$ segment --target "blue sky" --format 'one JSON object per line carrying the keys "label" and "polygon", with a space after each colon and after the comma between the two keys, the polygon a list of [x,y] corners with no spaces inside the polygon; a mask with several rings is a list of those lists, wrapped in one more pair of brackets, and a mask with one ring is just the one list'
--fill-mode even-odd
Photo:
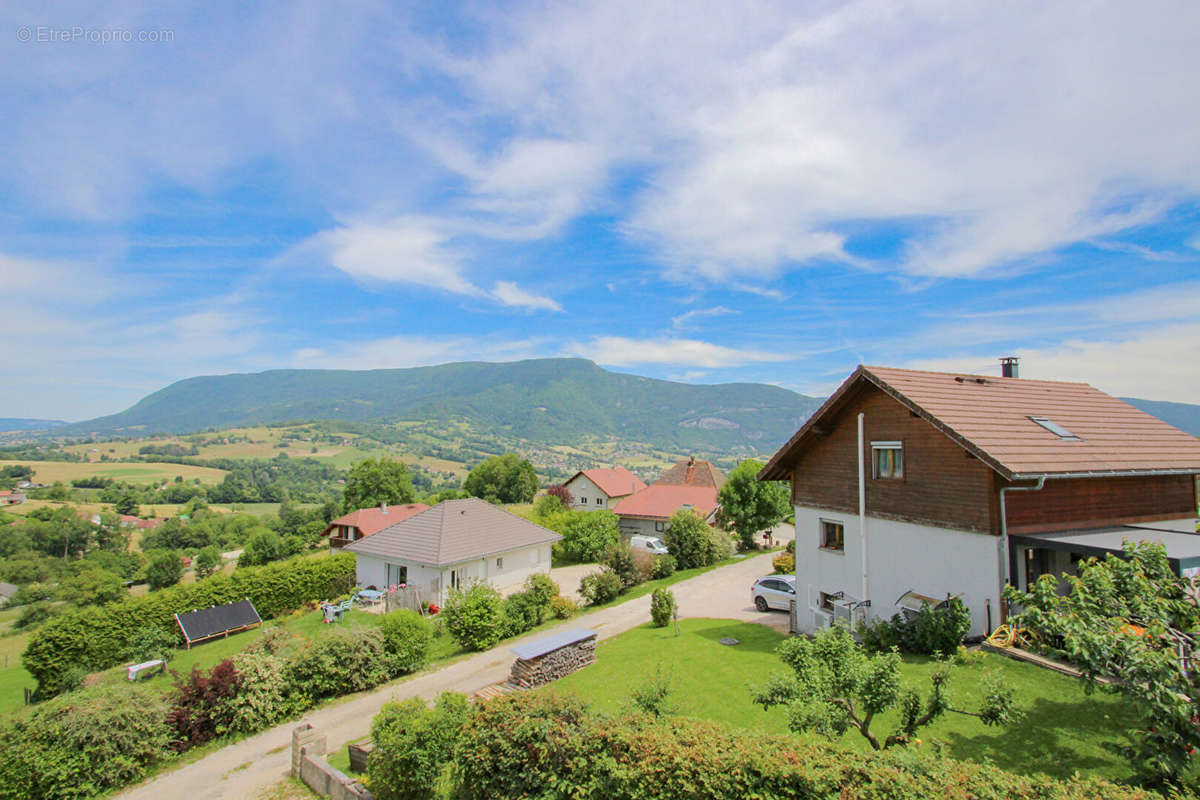
{"label": "blue sky", "polygon": [[576,354],[621,371],[695,382],[764,381],[821,396],[860,363],[997,373],[997,356],[1019,354],[1024,377],[1086,381],[1115,394],[1188,402],[1200,400],[1200,91],[1200,4],[891,2],[785,3],[358,4],[352,12],[326,3],[184,5],[131,4],[44,3],[6,10],[0,38],[0,188],[0,415],[81,419],[117,411],[172,381],[196,375],[295,367],[374,368]]}

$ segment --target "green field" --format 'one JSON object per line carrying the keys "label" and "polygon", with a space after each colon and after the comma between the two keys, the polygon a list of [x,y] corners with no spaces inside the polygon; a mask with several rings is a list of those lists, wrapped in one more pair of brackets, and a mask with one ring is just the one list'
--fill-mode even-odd
{"label": "green field", "polygon": [[[765,711],[751,702],[751,687],[785,668],[773,652],[784,635],[764,626],[727,620],[689,619],[680,621],[680,636],[672,628],[639,627],[599,645],[596,664],[554,683],[555,690],[575,692],[599,709],[616,712],[630,707],[631,690],[660,670],[672,680],[672,698],[678,714],[723,722],[740,728],[771,733],[787,733],[787,715],[783,707]],[[1002,729],[986,728],[974,718],[950,713],[921,732],[922,748],[941,747],[948,757],[993,764],[1022,774],[1039,773],[1065,778],[1077,772],[1119,780],[1130,776],[1124,760],[1105,749],[1105,743],[1123,741],[1122,733],[1134,720],[1119,698],[1106,694],[1085,695],[1076,680],[1027,664],[993,655],[983,655],[979,663],[955,668],[949,692],[952,705],[965,708],[977,707],[982,678],[992,672],[1016,689],[1017,704],[1027,712],[1023,721]],[[924,690],[933,667],[930,658],[906,657],[903,671],[906,684]],[[853,730],[843,736],[842,746],[864,752],[870,746]],[[871,730],[887,733],[895,727],[896,715],[891,711],[878,719]],[[739,639],[737,646],[720,645],[723,636]]]}
{"label": "green field", "polygon": [[46,484],[61,482],[69,485],[71,480],[97,476],[133,483],[157,483],[173,481],[176,476],[181,476],[188,481],[196,479],[205,484],[218,484],[228,472],[218,469],[169,463],[149,462],[73,462],[35,461],[25,462],[0,460],[0,467],[26,464],[34,469],[34,481]]}

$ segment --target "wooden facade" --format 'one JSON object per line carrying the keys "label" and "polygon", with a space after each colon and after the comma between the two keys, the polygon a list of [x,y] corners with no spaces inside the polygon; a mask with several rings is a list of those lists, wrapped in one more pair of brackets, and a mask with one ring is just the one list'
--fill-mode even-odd
{"label": "wooden facade", "polygon": [[[1000,535],[999,489],[1011,484],[941,431],[875,386],[865,382],[855,387],[837,415],[821,421],[817,439],[800,453],[791,472],[792,504],[857,514],[858,506],[857,414],[864,413],[864,457],[867,470],[866,511],[873,517]],[[1047,479],[1042,490],[1005,493],[1008,531],[1016,533],[1131,523],[1196,516],[1197,484],[1192,475]],[[871,478],[871,442],[899,442],[903,444],[904,476],[900,479]]]}

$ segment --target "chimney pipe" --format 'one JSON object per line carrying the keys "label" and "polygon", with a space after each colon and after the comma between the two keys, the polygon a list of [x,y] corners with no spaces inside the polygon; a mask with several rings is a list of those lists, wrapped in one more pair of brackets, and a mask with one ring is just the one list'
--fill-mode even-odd
{"label": "chimney pipe", "polygon": [[1019,378],[1019,357],[1008,356],[1000,359],[1002,367],[1002,377],[1009,378]]}

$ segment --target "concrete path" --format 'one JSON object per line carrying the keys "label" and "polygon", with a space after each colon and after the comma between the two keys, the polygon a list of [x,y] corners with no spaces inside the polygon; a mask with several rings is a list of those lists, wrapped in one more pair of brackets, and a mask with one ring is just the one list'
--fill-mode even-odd
{"label": "concrete path", "polygon": [[[369,734],[371,721],[384,703],[416,696],[430,700],[446,689],[469,694],[508,677],[513,658],[508,648],[517,643],[546,636],[552,629],[505,642],[493,649],[370,692],[352,696],[336,704],[311,711],[300,720],[291,721],[210,754],[190,764],[160,775],[117,796],[126,800],[161,800],[165,798],[251,800],[287,776],[290,764],[290,740],[292,729],[305,720],[326,734],[331,752]],[[787,614],[779,612],[759,614],[750,603],[750,586],[755,578],[771,572],[771,553],[746,559],[672,585],[683,617],[731,618],[787,627]],[[584,627],[596,630],[602,641],[649,621],[650,599],[647,595],[561,623],[566,627]]]}

